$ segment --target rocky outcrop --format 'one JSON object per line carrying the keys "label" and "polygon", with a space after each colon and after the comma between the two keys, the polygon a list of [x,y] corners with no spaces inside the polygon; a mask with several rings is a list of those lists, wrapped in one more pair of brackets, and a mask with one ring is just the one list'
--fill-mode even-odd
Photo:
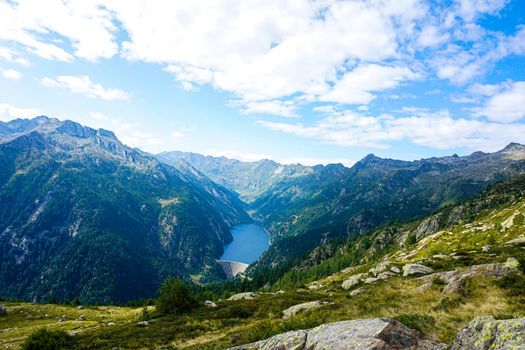
{"label": "rocky outcrop", "polygon": [[435,233],[439,231],[440,229],[440,221],[442,214],[438,214],[429,217],[422,221],[415,231],[416,238],[418,241],[425,237]]}
{"label": "rocky outcrop", "polygon": [[367,275],[363,273],[361,273],[359,274],[353,275],[351,276],[342,283],[342,287],[343,289],[348,290],[359,284],[362,279]]}
{"label": "rocky outcrop", "polygon": [[242,292],[244,293],[239,293],[234,295],[227,299],[230,301],[241,300],[251,300],[253,299],[258,295],[252,292]]}
{"label": "rocky outcrop", "polygon": [[512,272],[518,272],[515,268],[507,266],[504,264],[484,264],[480,265],[474,265],[465,269],[457,269],[450,271],[436,273],[418,278],[424,282],[420,287],[416,288],[416,290],[425,290],[425,286],[431,287],[431,281],[437,278],[442,279],[445,283],[442,293],[447,294],[460,294],[463,289],[463,282],[468,278],[477,275],[498,278],[503,277]]}
{"label": "rocky outcrop", "polygon": [[308,302],[296,305],[293,306],[283,311],[283,319],[286,319],[296,315],[296,314],[307,311],[319,308],[323,306],[328,304],[327,302],[315,301],[311,301],[313,302]]}
{"label": "rocky outcrop", "polygon": [[352,349],[367,350],[387,350],[392,349],[428,350],[442,348],[423,339],[417,331],[411,329],[392,319],[367,319],[365,320],[355,320],[338,322],[322,325],[313,329],[288,332],[254,343],[231,348],[230,350],[325,350],[348,350]]}
{"label": "rocky outcrop", "polygon": [[217,308],[218,306],[217,304],[212,301],[208,300],[205,300],[204,303],[205,307],[211,309]]}
{"label": "rocky outcrop", "polygon": [[412,264],[407,264],[403,266],[403,276],[422,275],[432,273],[433,271],[432,269],[426,266],[419,264],[414,263]]}
{"label": "rocky outcrop", "polygon": [[525,349],[525,318],[505,320],[496,320],[491,317],[483,317],[475,319],[465,328],[459,333],[449,349],[456,350],[464,349],[475,350],[498,349]]}

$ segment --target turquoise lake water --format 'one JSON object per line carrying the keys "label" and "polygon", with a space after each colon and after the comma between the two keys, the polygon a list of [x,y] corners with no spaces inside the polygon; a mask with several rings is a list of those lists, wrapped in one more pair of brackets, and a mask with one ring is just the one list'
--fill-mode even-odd
{"label": "turquoise lake water", "polygon": [[219,258],[222,260],[230,260],[249,264],[257,260],[269,247],[269,237],[266,231],[261,226],[254,224],[243,224],[234,226],[231,231],[233,238],[232,242],[224,246],[224,254]]}

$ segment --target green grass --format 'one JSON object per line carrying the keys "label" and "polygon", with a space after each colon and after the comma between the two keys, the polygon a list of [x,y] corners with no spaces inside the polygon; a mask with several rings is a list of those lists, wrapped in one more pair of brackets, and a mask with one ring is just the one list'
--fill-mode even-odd
{"label": "green grass", "polygon": [[[141,320],[142,308],[108,307],[87,307],[82,310],[67,306],[8,303],[9,313],[1,322],[2,328],[18,328],[0,334],[3,344],[17,349],[30,334],[40,329],[63,330],[74,335],[73,339],[76,349],[148,349],[152,348],[175,349],[221,349],[266,338],[272,335],[292,330],[310,328],[325,323],[343,320],[382,317],[394,318],[414,329],[445,342],[450,342],[459,330],[473,318],[480,315],[493,315],[497,317],[510,317],[525,316],[525,298],[520,288],[525,282],[523,275],[512,275],[497,281],[490,278],[472,278],[465,283],[466,294],[459,296],[446,296],[441,293],[442,283],[435,283],[426,292],[418,292],[414,289],[424,282],[414,278],[395,277],[389,280],[366,286],[368,290],[351,298],[347,297],[349,293],[340,288],[340,281],[332,278],[321,281],[328,287],[315,291],[307,290],[303,295],[292,291],[282,294],[264,294],[253,300],[227,301],[217,301],[218,309],[208,309],[201,305],[188,314],[181,314],[149,320],[147,326],[140,326],[136,323]],[[282,311],[291,306],[311,300],[330,300],[332,304],[316,310],[305,312],[286,320],[282,320]],[[66,322],[58,322],[57,317],[67,315]],[[88,321],[76,321],[81,314],[85,316]],[[107,322],[114,322],[115,326],[107,326]]]}

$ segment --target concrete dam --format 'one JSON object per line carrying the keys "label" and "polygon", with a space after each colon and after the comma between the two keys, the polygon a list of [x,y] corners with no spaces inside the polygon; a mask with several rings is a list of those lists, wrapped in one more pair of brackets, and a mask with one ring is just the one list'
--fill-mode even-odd
{"label": "concrete dam", "polygon": [[226,260],[217,260],[217,263],[220,264],[223,269],[223,270],[228,278],[234,278],[238,273],[243,272],[245,271],[248,266],[248,264],[243,263],[234,261]]}

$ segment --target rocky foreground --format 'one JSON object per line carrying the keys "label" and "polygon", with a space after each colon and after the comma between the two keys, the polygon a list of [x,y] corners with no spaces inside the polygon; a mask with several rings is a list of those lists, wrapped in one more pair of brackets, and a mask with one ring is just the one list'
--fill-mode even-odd
{"label": "rocky foreground", "polygon": [[477,350],[500,349],[525,349],[525,318],[506,320],[495,320],[491,317],[476,318],[464,329],[460,332],[450,347],[445,344],[435,342],[431,339],[426,339],[417,331],[407,327],[395,320],[383,318],[345,321],[326,324],[315,328],[288,332],[254,343],[231,348],[228,350],[359,350],[399,350],[403,349],[412,350],[455,350],[466,349]]}

